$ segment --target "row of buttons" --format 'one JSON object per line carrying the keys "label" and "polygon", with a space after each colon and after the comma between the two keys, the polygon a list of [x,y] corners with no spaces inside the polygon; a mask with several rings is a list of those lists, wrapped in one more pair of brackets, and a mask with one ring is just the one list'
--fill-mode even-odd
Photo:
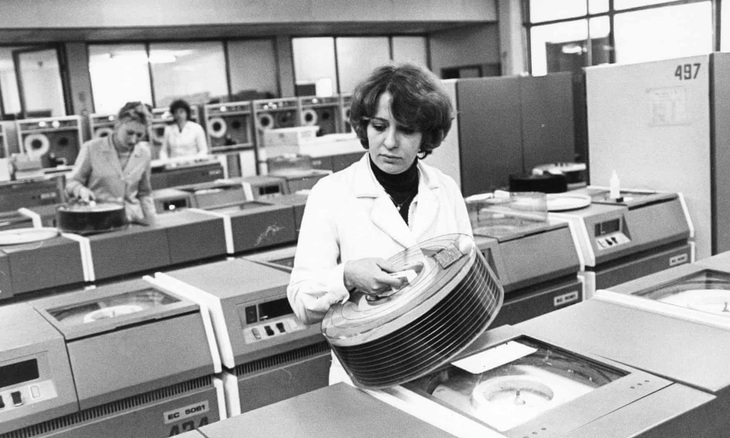
{"label": "row of buttons", "polygon": [[[21,392],[19,391],[15,391],[10,393],[12,400],[13,405],[17,407],[23,405],[23,401]],[[3,398],[1,394],[0,397],[0,409],[6,408],[5,407],[5,403]],[[39,388],[35,387],[37,391],[37,389]]]}
{"label": "row of buttons", "polygon": [[615,236],[609,236],[611,237],[602,238],[597,240],[598,245],[602,248],[605,248],[621,244],[619,243],[624,243],[623,239],[620,239]]}
{"label": "row of buttons", "polygon": [[[277,333],[271,328],[270,325],[263,326],[263,327],[268,337],[273,336]],[[254,336],[259,341],[262,337],[261,333],[257,326],[251,329]],[[278,322],[276,325],[277,330],[281,333],[286,333],[286,328],[282,322]]]}

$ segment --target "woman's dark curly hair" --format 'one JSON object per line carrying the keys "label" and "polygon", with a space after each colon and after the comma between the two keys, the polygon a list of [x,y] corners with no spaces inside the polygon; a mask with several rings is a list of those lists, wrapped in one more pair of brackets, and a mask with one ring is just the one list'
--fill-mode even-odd
{"label": "woman's dark curly hair", "polygon": [[439,80],[434,74],[424,68],[411,64],[388,64],[377,68],[353,91],[350,113],[350,121],[364,148],[368,149],[367,127],[370,119],[377,114],[379,97],[386,91],[392,95],[391,112],[398,124],[423,134],[419,152],[420,158],[424,158],[440,145],[451,126],[453,117],[451,101],[443,89]]}
{"label": "woman's dark curly hair", "polygon": [[187,120],[191,120],[191,107],[186,101],[181,99],[178,99],[171,102],[169,110],[171,114],[175,114],[178,109],[183,109],[186,113],[187,117],[186,118]]}

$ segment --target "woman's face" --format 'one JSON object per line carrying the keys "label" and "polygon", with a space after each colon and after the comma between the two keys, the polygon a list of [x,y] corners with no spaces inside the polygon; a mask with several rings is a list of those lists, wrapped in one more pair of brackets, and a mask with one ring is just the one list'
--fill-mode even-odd
{"label": "woman's face", "polygon": [[369,153],[372,160],[380,169],[389,174],[398,174],[404,172],[413,164],[421,145],[422,133],[414,131],[407,127],[399,126],[391,113],[391,94],[386,91],[379,97],[377,113],[370,121],[367,128],[367,134],[369,146]]}
{"label": "woman's face", "polygon": [[132,149],[136,144],[144,139],[147,132],[147,128],[145,124],[132,120],[127,120],[120,124],[117,128],[114,134],[114,138],[117,146],[126,148],[127,149]]}
{"label": "woman's face", "polygon": [[182,108],[177,108],[173,114],[172,113],[173,118],[177,123],[187,121],[187,112]]}

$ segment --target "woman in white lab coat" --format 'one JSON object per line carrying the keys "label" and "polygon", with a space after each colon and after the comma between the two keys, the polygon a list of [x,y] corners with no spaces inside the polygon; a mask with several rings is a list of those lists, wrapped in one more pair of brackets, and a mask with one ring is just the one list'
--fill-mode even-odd
{"label": "woman in white lab coat", "polygon": [[[354,290],[375,295],[401,285],[401,280],[387,274],[395,270],[386,259],[427,239],[451,233],[473,234],[463,196],[455,182],[439,170],[425,164],[422,160],[439,146],[451,127],[452,106],[439,81],[431,72],[411,64],[388,64],[377,69],[354,90],[351,108],[351,122],[367,153],[356,163],[319,181],[309,195],[302,221],[292,275],[288,289],[288,298],[297,316],[308,325],[320,322],[333,304],[346,302]],[[334,357],[329,383],[350,380]]]}
{"label": "woman in white lab coat", "polygon": [[186,157],[203,157],[209,154],[205,133],[202,127],[191,120],[191,107],[186,101],[179,99],[172,102],[170,106],[170,112],[175,122],[165,127],[163,142],[160,152],[160,159],[165,160]]}

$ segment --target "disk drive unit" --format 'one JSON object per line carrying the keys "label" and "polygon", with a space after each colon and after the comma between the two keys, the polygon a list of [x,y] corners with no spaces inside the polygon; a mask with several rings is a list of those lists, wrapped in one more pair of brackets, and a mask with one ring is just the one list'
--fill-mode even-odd
{"label": "disk drive unit", "polygon": [[143,280],[135,280],[14,305],[1,309],[3,332],[0,355],[0,394],[4,402],[0,410],[0,436],[4,438],[29,437],[79,438],[144,436],[161,438],[175,435],[226,418],[222,382],[214,376],[221,368],[210,321],[197,304]]}
{"label": "disk drive unit", "polygon": [[172,212],[191,207],[193,202],[193,196],[191,193],[175,188],[164,188],[166,189],[153,190],[152,195],[157,213],[165,213]]}
{"label": "disk drive unit", "polygon": [[207,129],[208,142],[212,152],[225,152],[252,149],[254,144],[253,135],[253,119],[251,102],[230,102],[217,104],[208,104],[203,107],[205,122]]}
{"label": "disk drive unit", "polygon": [[63,287],[80,286],[85,280],[85,271],[80,244],[75,240],[61,236],[56,228],[20,228],[0,232],[0,298],[0,302],[18,295],[45,290],[57,289]]}
{"label": "disk drive unit", "polygon": [[[693,422],[665,430],[665,434],[656,433],[648,436],[665,437],[669,436],[716,437],[725,435],[730,424],[730,420],[725,414],[730,408],[730,364],[726,359],[730,354],[730,332],[727,328],[709,325],[705,322],[693,321],[669,313],[663,314],[613,301],[599,292],[591,299],[513,326],[530,334],[537,334],[547,340],[560,342],[627,365],[696,389],[715,398],[705,406],[703,419],[699,423]],[[642,414],[637,414],[633,421],[640,421]],[[674,402],[682,402],[684,397],[676,397]],[[653,412],[657,406],[647,405]],[[598,433],[592,436],[606,436]]]}
{"label": "disk drive unit", "polygon": [[730,331],[730,259],[730,252],[725,252],[690,264],[686,264],[662,271],[628,282],[613,286],[608,290],[599,290],[595,295],[603,300],[656,313],[673,316],[682,319],[724,328]]}
{"label": "disk drive unit", "polygon": [[0,211],[13,211],[23,208],[30,208],[30,207],[54,205],[63,201],[64,181],[64,177],[59,175],[53,176],[48,175],[38,179],[32,179],[11,181],[0,183]]}
{"label": "disk drive unit", "polygon": [[255,121],[255,135],[256,145],[259,149],[264,146],[263,131],[270,129],[285,128],[300,126],[300,115],[299,102],[298,98],[281,98],[278,99],[254,100],[252,103],[253,107],[253,114]]}
{"label": "disk drive unit", "polygon": [[424,376],[383,392],[375,391],[371,393],[386,400],[394,399],[409,412],[457,436],[504,436],[514,438],[538,436],[543,438],[620,436],[625,437],[658,437],[713,436],[700,432],[708,409],[716,399],[712,395],[633,366],[593,354],[581,345],[548,340],[520,330],[518,326],[504,326],[487,332],[469,346],[457,359]]}
{"label": "disk drive unit", "polygon": [[78,241],[81,246],[85,280],[90,282],[112,279],[132,274],[149,272],[176,264],[200,260],[225,254],[227,249],[225,221],[202,210],[186,208],[174,214],[163,214],[158,217],[155,224],[147,226],[132,223],[126,228],[108,232],[86,235],[64,233],[63,236]]}
{"label": "disk drive unit", "polygon": [[289,273],[293,270],[294,260],[296,252],[296,245],[291,245],[278,248],[256,252],[242,257],[243,259],[251,261],[275,268]]}
{"label": "disk drive unit", "polygon": [[[0,236],[2,236],[2,232],[4,231],[16,229],[33,227],[34,225],[32,219],[26,215],[16,210],[12,210],[8,211],[0,211]],[[2,293],[1,289],[0,293]]]}
{"label": "disk drive unit", "polygon": [[288,205],[275,205],[260,201],[247,201],[233,204],[209,207],[205,210],[196,210],[223,219],[227,252],[230,255],[245,252],[258,251],[280,245],[295,243],[297,238],[296,231],[294,206]]}
{"label": "disk drive unit", "polygon": [[78,154],[83,141],[81,116],[64,116],[58,117],[17,120],[16,125],[18,140],[21,151],[33,158],[40,158],[43,168],[55,167],[59,165],[73,165]]}
{"label": "disk drive unit", "polygon": [[578,276],[580,265],[576,247],[566,224],[546,225],[540,230],[534,230],[535,234],[508,237],[506,233],[497,238],[487,238],[476,233],[484,231],[475,231],[475,241],[497,275],[505,290],[505,298],[503,307],[491,327],[496,327],[506,324],[514,324],[563,307],[582,301],[584,293],[584,287]]}
{"label": "disk drive unit", "polygon": [[[454,436],[410,415],[344,383],[339,383],[288,399],[242,415],[203,427],[199,431],[207,438],[234,438],[244,436],[248,438],[268,438],[284,431],[295,431],[298,438],[342,437],[355,438],[387,437],[396,435],[400,438],[454,438]],[[496,435],[482,435],[481,438],[492,438]],[[276,425],[271,423],[275,417]]]}
{"label": "disk drive unit", "polygon": [[241,178],[247,200],[253,200],[265,197],[277,196],[286,192],[288,188],[285,180],[281,178],[265,175],[258,175]]}
{"label": "disk drive unit", "polygon": [[215,157],[209,156],[196,158],[183,162],[168,162],[166,163],[161,160],[156,160],[153,164],[151,170],[150,181],[154,190],[159,189],[170,188],[190,184],[202,183],[223,178],[225,173],[222,165]]}
{"label": "disk drive unit", "polygon": [[260,202],[269,203],[273,205],[281,205],[290,206],[294,209],[295,223],[295,229],[298,236],[308,196],[300,192],[300,193],[285,194],[283,195],[260,198]]}
{"label": "disk drive unit", "polygon": [[690,263],[694,260],[694,228],[682,194],[644,190],[620,190],[616,199],[610,198],[610,189],[591,186],[583,189],[548,195],[549,219],[567,222],[575,233],[576,242],[586,267],[579,273],[586,283],[586,298],[590,298],[597,289],[604,289],[666,269],[683,264]]}
{"label": "disk drive unit", "polygon": [[161,285],[199,303],[210,312],[224,369],[223,375],[227,405],[231,416],[298,395],[327,385],[329,377],[330,349],[318,325],[304,325],[294,314],[286,296],[289,274],[280,270],[242,259],[233,259],[220,262],[156,274],[155,278]]}
{"label": "disk drive unit", "polygon": [[229,206],[235,204],[245,202],[247,199],[244,188],[241,182],[237,180],[220,180],[211,182],[181,186],[176,189],[187,192],[191,195],[191,206],[196,208],[207,209]]}
{"label": "disk drive unit", "polygon": [[318,136],[337,133],[341,132],[343,124],[341,117],[340,104],[338,95],[330,97],[300,97],[300,126],[316,126],[319,128],[316,134]]}

